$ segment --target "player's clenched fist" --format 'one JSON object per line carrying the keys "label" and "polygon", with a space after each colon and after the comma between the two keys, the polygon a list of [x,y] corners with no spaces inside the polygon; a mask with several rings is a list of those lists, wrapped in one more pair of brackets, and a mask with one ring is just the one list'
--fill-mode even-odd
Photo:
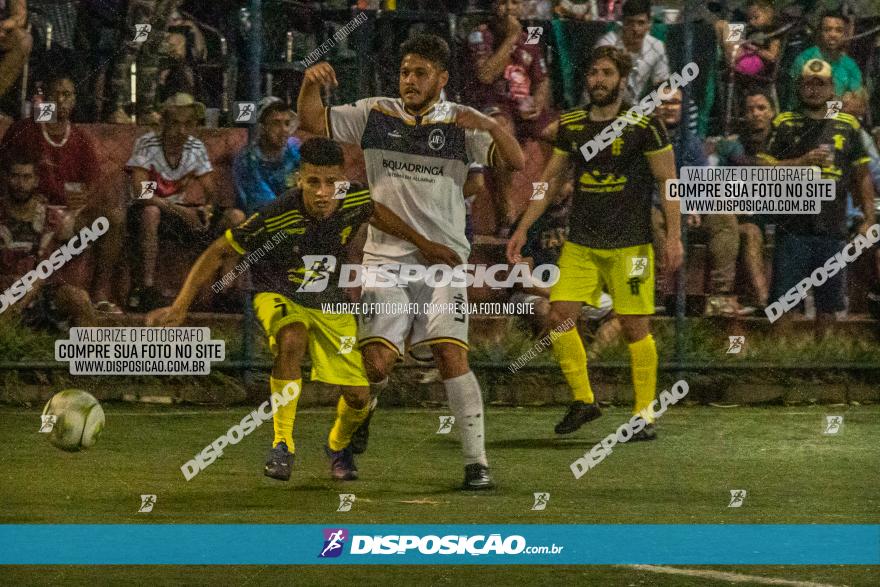
{"label": "player's clenched fist", "polygon": [[459,105],[456,112],[455,120],[455,124],[459,127],[467,129],[473,129],[487,131],[492,130],[498,123],[492,118],[483,114],[472,108]]}
{"label": "player's clenched fist", "polygon": [[304,73],[304,83],[315,84],[322,86],[334,88],[338,86],[338,84],[334,70],[330,64],[326,62],[322,62],[306,69]]}
{"label": "player's clenched fist", "polygon": [[520,263],[522,260],[521,253],[522,247],[526,245],[527,235],[519,230],[516,230],[511,236],[507,244],[506,253],[507,259],[509,263],[514,264]]}
{"label": "player's clenched fist", "polygon": [[680,239],[669,239],[666,243],[664,254],[665,254],[665,261],[664,268],[667,274],[671,277],[682,265],[684,252],[682,243]]}

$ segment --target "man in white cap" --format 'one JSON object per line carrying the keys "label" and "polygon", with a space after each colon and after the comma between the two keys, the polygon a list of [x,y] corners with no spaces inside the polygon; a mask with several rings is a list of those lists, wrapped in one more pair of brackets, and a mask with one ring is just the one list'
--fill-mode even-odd
{"label": "man in white cap", "polygon": [[[210,160],[204,143],[191,134],[205,114],[205,106],[188,94],[178,93],[166,100],[162,107],[162,120],[160,132],[151,131],[137,139],[127,166],[131,173],[134,215],[138,216],[138,234],[141,247],[141,280],[128,299],[132,311],[147,311],[165,305],[162,295],[155,284],[160,230],[162,235],[179,239],[184,244],[206,245],[225,230],[242,222],[245,218],[243,212],[234,208],[220,209],[217,200],[218,193]],[[188,189],[193,180],[201,186],[203,196],[199,197]]]}
{"label": "man in white cap", "polygon": [[820,59],[810,59],[802,67],[799,90],[800,106],[798,111],[781,113],[773,121],[769,141],[758,157],[763,163],[776,166],[817,166],[821,168],[821,178],[835,181],[835,199],[822,201],[819,214],[784,214],[776,217],[776,231],[770,301],[767,311],[769,317],[773,304],[803,279],[820,270],[826,271],[827,281],[813,289],[818,327],[822,329],[846,308],[846,273],[843,267],[832,276],[826,262],[847,246],[847,192],[848,188],[862,209],[865,219],[862,232],[875,223],[874,191],[867,166],[869,158],[859,139],[860,124],[854,116],[841,112],[829,116],[828,101],[834,100],[835,94],[831,64]]}

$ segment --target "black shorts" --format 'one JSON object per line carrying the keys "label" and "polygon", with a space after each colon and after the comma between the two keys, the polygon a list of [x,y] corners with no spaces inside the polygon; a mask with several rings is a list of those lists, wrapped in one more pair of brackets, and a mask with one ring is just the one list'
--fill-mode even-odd
{"label": "black shorts", "polygon": [[[200,229],[194,227],[179,216],[162,210],[159,228],[159,238],[164,241],[171,241],[186,245],[196,245],[207,246],[223,233],[220,224],[223,214],[223,210],[205,206],[197,206],[187,205],[186,208],[198,211],[202,224]],[[138,234],[142,219],[143,205],[133,205],[129,214],[129,229],[131,234]]]}

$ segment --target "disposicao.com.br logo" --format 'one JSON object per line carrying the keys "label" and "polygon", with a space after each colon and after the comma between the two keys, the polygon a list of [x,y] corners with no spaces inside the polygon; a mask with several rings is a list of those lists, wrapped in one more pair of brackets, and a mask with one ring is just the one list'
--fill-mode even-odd
{"label": "disposicao.com.br logo", "polygon": [[[409,554],[434,555],[537,555],[560,554],[565,547],[554,544],[542,546],[528,546],[525,538],[520,535],[511,535],[504,537],[500,534],[495,533],[487,535],[440,535],[351,535],[349,555],[405,555]],[[323,529],[324,537],[320,558],[338,557],[343,551],[345,542],[349,535],[347,530],[339,528]]]}

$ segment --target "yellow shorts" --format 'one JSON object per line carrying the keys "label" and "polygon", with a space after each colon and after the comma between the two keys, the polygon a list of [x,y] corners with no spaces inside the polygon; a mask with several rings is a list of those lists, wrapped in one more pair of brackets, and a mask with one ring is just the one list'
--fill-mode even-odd
{"label": "yellow shorts", "polygon": [[652,244],[612,249],[596,249],[566,241],[559,258],[560,280],[551,288],[550,301],[578,301],[598,308],[603,288],[608,292],[613,301],[614,311],[622,315],[654,315],[654,256]]}
{"label": "yellow shorts", "polygon": [[337,385],[352,386],[369,386],[361,355],[357,348],[357,325],[354,317],[350,315],[325,313],[318,309],[313,309],[302,306],[279,294],[263,292],[254,297],[253,305],[258,319],[269,337],[270,348],[274,356],[277,351],[275,336],[282,327],[294,323],[302,323],[308,331],[308,349],[312,364],[311,379]]}

